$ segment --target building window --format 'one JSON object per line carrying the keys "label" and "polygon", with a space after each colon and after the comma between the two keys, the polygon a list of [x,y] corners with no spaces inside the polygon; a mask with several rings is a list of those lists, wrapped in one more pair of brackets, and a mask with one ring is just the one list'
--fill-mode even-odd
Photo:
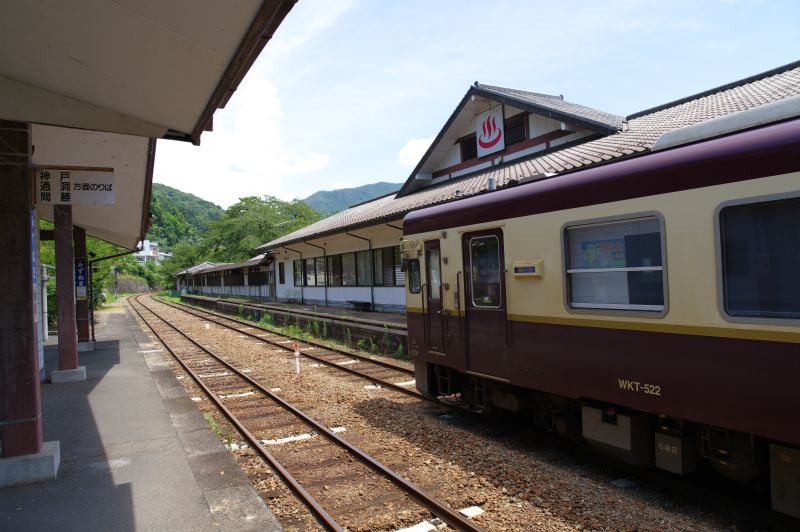
{"label": "building window", "polygon": [[757,318],[800,319],[800,214],[800,198],[796,198],[731,206],[720,209],[720,222],[721,259],[724,309],[729,316]]}
{"label": "building window", "polygon": [[342,255],[341,254],[342,262],[342,286],[357,286],[356,263],[356,253],[347,253]]}
{"label": "building window", "polygon": [[408,288],[410,293],[416,294],[420,293],[421,284],[420,267],[420,261],[417,259],[412,259],[407,261],[406,274],[408,278]]}
{"label": "building window", "polygon": [[394,262],[394,268],[395,286],[405,286],[405,273],[401,266],[401,253],[400,246],[396,246],[393,248]]}
{"label": "building window", "polygon": [[527,114],[523,112],[505,120],[504,124],[505,126],[505,145],[508,146],[526,140],[527,122],[526,118]]}
{"label": "building window", "polygon": [[315,258],[306,258],[305,261],[305,286],[316,286]]}
{"label": "building window", "polygon": [[373,260],[374,286],[393,286],[395,282],[394,275],[395,268],[394,265],[394,259],[395,255],[393,246],[373,251]]}
{"label": "building window", "polygon": [[303,266],[303,260],[293,260],[293,282],[294,286],[303,286],[304,277]]}
{"label": "building window", "polygon": [[325,286],[326,281],[325,274],[325,257],[318,257],[315,259],[316,275],[316,286]]}
{"label": "building window", "polygon": [[483,236],[470,239],[470,269],[472,302],[475,307],[498,308],[502,305],[501,290],[501,265],[499,239],[495,236]]}
{"label": "building window", "polygon": [[663,271],[662,227],[659,219],[655,215],[637,218],[578,225],[566,228],[565,233],[568,295],[570,307],[579,308],[650,311],[658,312],[664,310],[665,290]]}
{"label": "building window", "polygon": [[356,252],[356,260],[357,282],[358,286],[372,286],[372,263],[369,250]]}
{"label": "building window", "polygon": [[285,266],[283,262],[279,262],[278,265],[279,279],[279,283],[281,284],[285,284]]}
{"label": "building window", "polygon": [[328,286],[342,286],[342,255],[327,256],[327,260]]}
{"label": "building window", "polygon": [[461,161],[465,162],[469,160],[477,158],[477,143],[476,136],[477,135],[473,134],[465,138],[460,141]]}

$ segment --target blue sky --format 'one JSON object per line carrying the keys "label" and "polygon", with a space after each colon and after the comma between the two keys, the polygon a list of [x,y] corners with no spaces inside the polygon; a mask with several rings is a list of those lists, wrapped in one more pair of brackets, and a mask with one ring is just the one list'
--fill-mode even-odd
{"label": "blue sky", "polygon": [[432,137],[436,135],[473,81],[559,95],[568,100],[623,116],[800,59],[800,2],[792,1],[580,1],[545,2],[533,1],[299,0],[225,109],[215,114],[215,131],[203,135],[201,147],[159,140],[154,179],[227,207],[245,195],[272,195],[284,199],[302,198],[316,191],[356,186],[382,180],[400,182],[406,179]]}

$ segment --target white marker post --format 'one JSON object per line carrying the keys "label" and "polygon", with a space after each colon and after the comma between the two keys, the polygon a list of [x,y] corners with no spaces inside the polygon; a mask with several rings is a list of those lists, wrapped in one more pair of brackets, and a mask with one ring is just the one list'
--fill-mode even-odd
{"label": "white marker post", "polygon": [[294,341],[293,348],[294,346],[295,364],[295,371],[298,376],[300,373],[300,358],[299,343],[295,342]]}

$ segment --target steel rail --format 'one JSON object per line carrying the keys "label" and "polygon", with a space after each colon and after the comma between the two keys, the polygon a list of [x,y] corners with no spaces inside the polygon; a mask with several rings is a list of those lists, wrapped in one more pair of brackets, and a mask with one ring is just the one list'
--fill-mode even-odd
{"label": "steel rail", "polygon": [[253,387],[304,422],[313,427],[316,432],[326,437],[334,443],[352,454],[364,464],[375,471],[383,475],[394,484],[405,490],[410,497],[448,524],[459,530],[482,531],[482,529],[445,504],[430,495],[420,488],[363,451],[338,435],[303,412],[276,395],[247,375],[241,372],[231,364],[198,343],[137,299],[141,296],[136,296],[135,301],[194,345],[246,381]]}
{"label": "steel rail", "polygon": [[[260,442],[238,419],[202,381],[198,374],[194,371],[170,348],[162,337],[135,306],[130,303],[131,298],[155,316],[170,325],[138,300],[139,296],[132,296],[127,299],[131,307],[181,366],[212,401],[228,420],[248,442],[273,468],[282,477],[305,504],[319,519],[328,529],[339,531],[344,530],[306,490]],[[201,349],[205,349],[198,345]]]}
{"label": "steel rail", "polygon": [[[434,398],[427,397],[417,391],[413,391],[398,385],[361,372],[356,370],[325,359],[310,353],[298,350],[300,354],[319,363],[332,367],[386,388],[441,406],[446,406]],[[286,351],[294,352],[294,349],[283,344],[270,340],[249,332],[238,329],[212,319],[206,320],[259,340]],[[173,307],[194,316],[201,317],[180,307]],[[368,362],[373,362],[372,360],[362,357],[355,357]],[[282,337],[291,338],[287,336],[264,330]],[[172,307],[173,305],[162,301],[158,301]],[[236,320],[230,320],[240,323]],[[389,369],[397,369],[393,367]]]}
{"label": "steel rail", "polygon": [[[362,360],[367,362],[410,375],[414,375],[414,371],[388,362],[373,359],[334,347],[308,340],[297,340],[303,343]],[[252,323],[244,322],[230,316],[222,315],[218,312],[207,309],[190,306],[184,303],[174,303],[155,298],[158,302],[197,316],[197,314],[189,311],[188,308],[196,310],[253,328],[261,329]],[[284,334],[264,329],[260,330],[295,340],[297,339]],[[208,320],[229,328],[233,327],[212,320]]]}

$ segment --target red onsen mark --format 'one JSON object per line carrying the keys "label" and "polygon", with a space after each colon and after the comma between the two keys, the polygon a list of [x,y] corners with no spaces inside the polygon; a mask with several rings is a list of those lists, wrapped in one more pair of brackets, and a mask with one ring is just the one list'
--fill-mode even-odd
{"label": "red onsen mark", "polygon": [[496,122],[493,116],[490,116],[483,122],[482,127],[483,133],[478,140],[478,143],[482,148],[487,149],[496,145],[500,140],[502,136],[502,130],[496,126]]}

